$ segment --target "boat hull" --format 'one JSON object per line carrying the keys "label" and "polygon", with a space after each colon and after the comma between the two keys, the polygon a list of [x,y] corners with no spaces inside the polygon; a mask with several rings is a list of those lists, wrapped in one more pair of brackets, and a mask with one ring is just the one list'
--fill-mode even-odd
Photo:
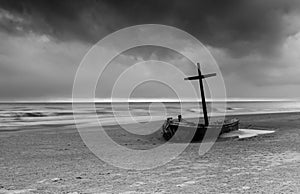
{"label": "boat hull", "polygon": [[227,121],[226,121],[222,124],[218,124],[206,126],[202,124],[198,124],[198,125],[194,123],[183,121],[179,122],[178,120],[174,120],[169,118],[164,124],[162,128],[162,134],[164,139],[168,141],[170,140],[173,141],[180,141],[184,142],[189,141],[198,141],[203,139],[205,135],[208,137],[217,137],[223,133],[227,133],[231,131],[238,130],[239,126],[239,121],[238,119],[234,119]]}

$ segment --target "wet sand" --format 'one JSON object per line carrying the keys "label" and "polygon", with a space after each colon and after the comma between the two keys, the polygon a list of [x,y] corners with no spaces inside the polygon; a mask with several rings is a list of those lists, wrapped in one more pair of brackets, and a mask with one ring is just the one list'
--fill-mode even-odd
{"label": "wet sand", "polygon": [[[241,121],[241,128],[275,130],[275,133],[243,140],[231,139],[217,141],[209,152],[202,156],[198,156],[199,143],[192,143],[179,157],[163,166],[154,169],[142,171],[120,169],[106,164],[92,154],[82,141],[79,134],[74,126],[41,127],[34,129],[27,129],[11,132],[0,132],[0,193],[140,193],[300,193],[300,113],[284,113],[280,114],[248,115],[238,116]],[[145,149],[165,143],[157,133],[147,138],[137,138],[120,131],[119,126],[110,126],[106,131],[122,145],[137,149]]]}

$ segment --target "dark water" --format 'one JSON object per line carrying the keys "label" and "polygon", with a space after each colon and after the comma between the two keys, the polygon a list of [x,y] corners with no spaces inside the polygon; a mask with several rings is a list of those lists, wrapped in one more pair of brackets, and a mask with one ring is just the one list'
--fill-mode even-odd
{"label": "dark water", "polygon": [[[136,103],[117,103],[112,105],[111,103],[95,103],[95,110],[90,108],[89,104],[82,103],[80,104],[76,104],[79,109],[73,114],[72,103],[0,103],[0,130],[14,130],[19,129],[22,127],[53,126],[61,125],[64,126],[74,124],[74,114],[78,115],[77,124],[89,126],[97,125],[93,121],[95,111],[97,112],[97,116],[101,125],[115,125],[117,117],[121,123],[132,123],[132,118],[142,122],[151,120],[157,120],[164,119],[169,116],[175,117],[179,114],[182,114],[184,118],[196,117],[202,114],[202,109],[197,102],[179,103],[174,102],[154,103],[149,103],[140,102]],[[300,101],[237,101],[235,102],[227,102],[226,115],[233,115],[266,113],[289,112],[300,112]],[[225,111],[223,109],[211,107],[211,103],[208,103],[208,111],[217,114]]]}

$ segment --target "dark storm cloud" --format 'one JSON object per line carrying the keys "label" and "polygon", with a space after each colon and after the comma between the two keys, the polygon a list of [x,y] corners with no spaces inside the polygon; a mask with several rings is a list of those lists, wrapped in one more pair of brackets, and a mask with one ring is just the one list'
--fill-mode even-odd
{"label": "dark storm cloud", "polygon": [[77,40],[94,43],[107,34],[114,31],[127,26],[132,25],[148,23],[157,23],[175,26],[187,31],[206,44],[215,47],[225,49],[235,56],[240,56],[254,52],[273,53],[288,35],[296,33],[296,29],[292,26],[288,24],[286,16],[291,15],[299,11],[300,3],[298,0],[292,0],[288,1],[270,0],[263,1],[259,0],[224,0],[220,1],[214,0],[191,0],[187,1],[177,0],[172,1],[168,0],[141,0],[119,1],[115,0],[99,1],[46,0],[6,0],[1,0],[0,5],[3,10],[7,11],[15,16],[24,20],[8,21],[0,20],[0,27],[3,29],[12,33],[31,32],[50,35],[55,38],[62,41]]}

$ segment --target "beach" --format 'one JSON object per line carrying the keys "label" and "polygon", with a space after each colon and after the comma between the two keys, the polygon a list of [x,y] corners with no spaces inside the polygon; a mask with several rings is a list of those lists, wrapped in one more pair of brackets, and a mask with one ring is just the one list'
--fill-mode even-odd
{"label": "beach", "polygon": [[[74,125],[36,126],[29,129],[0,132],[0,145],[1,149],[0,160],[0,193],[184,193],[300,193],[300,113],[275,113],[273,114],[239,115],[241,128],[246,128],[268,130],[275,130],[275,133],[242,140],[234,139],[219,139],[206,154],[199,156],[198,151],[200,143],[191,143],[181,155],[165,165],[152,169],[142,171],[121,169],[107,164],[99,159],[86,147]],[[108,126],[107,130],[111,137],[116,137],[120,145],[136,149],[140,148],[145,149],[165,143],[158,132],[150,138],[136,138],[127,134],[120,135],[120,128],[116,126]]]}
{"label": "beach", "polygon": [[287,194],[300,194],[300,0],[278,1],[220,1],[198,0],[193,1],[131,0],[120,1],[114,0],[73,1],[69,0],[0,0],[0,194],[205,194]]}

